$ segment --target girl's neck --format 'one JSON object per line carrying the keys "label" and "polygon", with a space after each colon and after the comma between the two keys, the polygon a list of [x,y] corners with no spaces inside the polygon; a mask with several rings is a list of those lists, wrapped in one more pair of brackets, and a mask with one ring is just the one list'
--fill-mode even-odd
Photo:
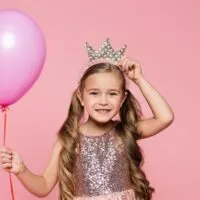
{"label": "girl's neck", "polygon": [[99,123],[90,119],[88,119],[88,121],[81,125],[80,130],[81,128],[81,132],[86,134],[89,133],[93,133],[94,137],[96,135],[101,135],[103,134],[112,128],[116,122],[117,121],[112,121],[112,120],[108,122],[104,123]]}

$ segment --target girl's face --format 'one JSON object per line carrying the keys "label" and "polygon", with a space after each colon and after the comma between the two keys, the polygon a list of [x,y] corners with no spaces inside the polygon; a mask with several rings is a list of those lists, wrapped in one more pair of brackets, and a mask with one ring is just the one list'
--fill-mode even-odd
{"label": "girl's face", "polygon": [[89,115],[89,117],[96,121],[100,123],[104,123],[109,121],[110,120],[119,112],[120,108],[124,101],[126,96],[121,92],[123,92],[121,88],[121,81],[116,73],[110,72],[106,72],[108,73],[98,73],[90,75],[85,81],[85,86],[83,91],[82,98],[79,98]]}

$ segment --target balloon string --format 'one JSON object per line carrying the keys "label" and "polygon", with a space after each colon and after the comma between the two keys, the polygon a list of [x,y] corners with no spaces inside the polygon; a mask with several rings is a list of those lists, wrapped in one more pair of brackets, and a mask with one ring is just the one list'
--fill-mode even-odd
{"label": "balloon string", "polygon": [[3,142],[4,147],[6,144],[6,131],[7,125],[6,127],[7,121],[7,115],[8,107],[2,107],[1,109],[4,115],[4,129]]}
{"label": "balloon string", "polygon": [[12,200],[15,200],[14,194],[13,185],[11,173],[9,173],[10,184],[10,188],[11,192]]}
{"label": "balloon string", "polygon": [[[3,113],[4,117],[4,131],[3,144],[5,147],[6,143],[6,129],[7,125],[6,127],[7,123],[7,112],[9,108],[7,107],[0,107]],[[10,188],[11,192],[12,200],[15,200],[13,188],[13,185],[11,173],[9,173]]]}

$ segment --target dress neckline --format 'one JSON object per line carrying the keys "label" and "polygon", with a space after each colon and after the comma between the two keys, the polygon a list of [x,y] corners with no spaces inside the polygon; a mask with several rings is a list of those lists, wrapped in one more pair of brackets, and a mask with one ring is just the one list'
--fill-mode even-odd
{"label": "dress neckline", "polygon": [[115,121],[110,129],[104,132],[103,134],[99,135],[89,135],[83,134],[80,130],[79,133],[82,137],[89,138],[99,138],[103,137],[111,132],[115,127],[117,123],[117,121]]}

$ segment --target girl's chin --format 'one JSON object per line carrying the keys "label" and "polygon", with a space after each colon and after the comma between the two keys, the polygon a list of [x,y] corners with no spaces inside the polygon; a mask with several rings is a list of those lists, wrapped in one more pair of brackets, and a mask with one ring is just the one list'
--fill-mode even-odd
{"label": "girl's chin", "polygon": [[114,115],[97,115],[90,117],[95,121],[99,123],[105,123],[110,121],[116,116]]}

